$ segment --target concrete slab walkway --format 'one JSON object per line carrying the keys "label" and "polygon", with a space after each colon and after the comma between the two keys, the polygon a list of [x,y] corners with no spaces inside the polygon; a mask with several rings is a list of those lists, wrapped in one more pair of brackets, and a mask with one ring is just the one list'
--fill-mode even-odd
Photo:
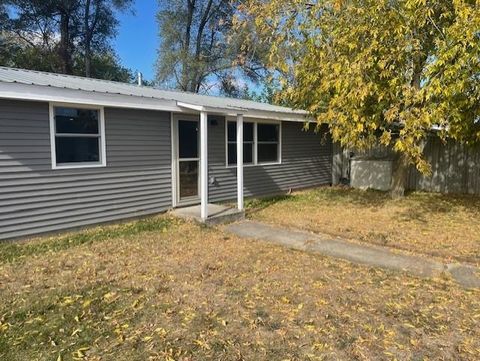
{"label": "concrete slab walkway", "polygon": [[422,277],[435,277],[444,272],[449,274],[461,285],[468,288],[480,288],[480,274],[477,268],[461,264],[445,264],[432,259],[393,252],[385,247],[358,244],[341,239],[307,232],[299,230],[292,230],[253,221],[243,221],[225,226],[225,230],[243,238],[249,238],[266,241],[305,251],[316,252],[329,256],[346,260],[355,263],[410,273]]}

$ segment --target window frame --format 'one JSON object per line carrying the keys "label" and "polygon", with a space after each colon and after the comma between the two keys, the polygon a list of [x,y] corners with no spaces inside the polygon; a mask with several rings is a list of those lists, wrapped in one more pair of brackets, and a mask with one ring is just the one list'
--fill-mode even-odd
{"label": "window frame", "polygon": [[[244,167],[264,166],[277,165],[282,164],[282,121],[277,120],[265,119],[258,119],[244,118],[244,123],[253,123],[253,163],[244,163]],[[257,129],[259,123],[260,124],[279,125],[278,140],[278,160],[274,162],[258,162],[258,133]],[[226,119],[225,120],[225,162],[226,168],[236,168],[238,164],[228,164],[228,144],[236,144],[236,141],[232,142],[228,140],[228,123],[231,122],[236,125],[237,120],[231,117]],[[268,142],[260,142],[265,144]],[[270,142],[271,144],[274,142]]]}
{"label": "window frame", "polygon": [[[49,102],[49,117],[50,135],[51,157],[51,165],[53,170],[70,169],[92,168],[107,167],[106,157],[105,124],[104,107],[102,106],[69,103]],[[62,108],[85,109],[94,110],[98,111],[98,124],[99,130],[98,134],[87,137],[96,137],[99,141],[99,154],[100,160],[97,162],[57,163],[56,156],[57,153],[56,148],[56,138],[57,134],[56,130],[55,111],[57,107]],[[68,133],[68,136],[75,137],[75,133]],[[78,137],[86,136],[78,132]]]}
{"label": "window frame", "polygon": [[[252,162],[246,163],[244,161],[244,166],[252,166],[256,165],[256,139],[256,123],[252,121],[243,121],[245,127],[245,123],[249,123],[252,124],[253,132],[253,137],[252,141],[244,141],[243,143],[251,144],[252,146]],[[235,164],[231,164],[231,166],[228,162],[228,148],[230,144],[234,144],[236,148],[237,141],[230,141],[228,137],[228,124],[229,122],[235,124],[235,130],[236,128],[236,121],[228,120],[226,120],[225,123],[226,155],[226,165],[229,167],[234,167],[238,166]]]}

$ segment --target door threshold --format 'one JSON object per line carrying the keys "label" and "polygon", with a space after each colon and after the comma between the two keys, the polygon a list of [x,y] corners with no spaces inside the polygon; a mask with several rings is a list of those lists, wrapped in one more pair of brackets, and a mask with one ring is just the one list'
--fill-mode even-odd
{"label": "door threshold", "polygon": [[196,200],[186,201],[181,202],[177,202],[175,207],[173,208],[179,208],[191,206],[198,205],[201,203],[200,199]]}

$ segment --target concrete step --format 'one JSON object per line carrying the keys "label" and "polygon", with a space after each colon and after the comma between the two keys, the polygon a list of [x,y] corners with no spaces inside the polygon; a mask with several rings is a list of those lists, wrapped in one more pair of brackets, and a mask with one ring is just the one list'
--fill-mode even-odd
{"label": "concrete step", "polygon": [[208,218],[205,220],[202,219],[200,215],[200,205],[196,205],[173,209],[172,213],[173,215],[183,219],[191,220],[208,225],[212,225],[225,224],[245,219],[245,212],[225,205],[217,204],[208,204]]}

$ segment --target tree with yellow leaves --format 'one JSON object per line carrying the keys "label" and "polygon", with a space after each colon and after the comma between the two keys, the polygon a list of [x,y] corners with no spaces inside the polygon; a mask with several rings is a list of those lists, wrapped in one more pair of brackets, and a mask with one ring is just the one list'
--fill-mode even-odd
{"label": "tree with yellow leaves", "polygon": [[391,193],[396,196],[403,195],[409,167],[413,165],[424,174],[430,173],[430,166],[422,154],[426,139],[434,133],[444,140],[451,139],[468,145],[480,142],[480,0],[321,0],[308,2],[304,0],[245,0],[237,25],[241,27],[254,22],[259,38],[270,46],[269,67],[275,71],[283,86],[278,96],[294,107],[305,109],[320,123],[328,123],[334,140],[346,147],[364,150],[377,146],[390,147],[396,155]]}

